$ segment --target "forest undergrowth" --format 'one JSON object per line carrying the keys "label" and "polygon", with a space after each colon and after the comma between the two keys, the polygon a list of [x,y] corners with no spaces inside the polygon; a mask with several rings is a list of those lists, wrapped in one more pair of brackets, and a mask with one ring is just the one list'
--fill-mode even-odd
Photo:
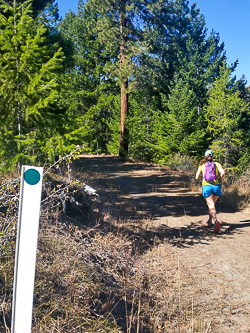
{"label": "forest undergrowth", "polygon": [[[117,214],[119,202],[119,188],[110,180],[104,179],[98,183],[97,195],[83,196],[82,188],[88,184],[95,184],[95,174],[84,173],[77,169],[71,174],[72,178],[66,172],[70,170],[67,161],[64,165],[66,173],[59,173],[52,168],[45,178],[42,199],[46,202],[41,211],[34,296],[33,321],[32,332],[90,332],[118,332],[134,333],[145,332],[211,332],[212,315],[216,304],[203,302],[195,292],[201,288],[200,282],[193,279],[192,268],[180,258],[172,244],[166,240],[148,237],[150,230],[141,235],[135,234],[136,216],[131,219],[127,212],[133,212],[133,204],[123,207],[124,211]],[[0,325],[0,333],[10,332],[14,263],[15,237],[16,233],[18,181],[13,181],[11,177],[8,182],[8,186],[4,185],[5,198],[2,193],[0,280],[0,300],[1,304]],[[242,187],[243,180],[228,185],[225,192],[234,193],[233,203],[239,205],[248,205],[248,186]],[[182,179],[186,186],[198,190],[189,173]],[[75,209],[72,195],[81,203],[81,209]],[[65,209],[65,196],[68,194],[72,204]]]}

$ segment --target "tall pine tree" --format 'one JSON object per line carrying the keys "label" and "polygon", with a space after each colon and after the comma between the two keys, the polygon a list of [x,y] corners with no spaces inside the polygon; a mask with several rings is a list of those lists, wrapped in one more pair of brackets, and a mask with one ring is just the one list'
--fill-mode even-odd
{"label": "tall pine tree", "polygon": [[167,4],[159,0],[119,0],[115,1],[109,0],[89,0],[86,5],[87,8],[91,8],[91,11],[96,12],[98,20],[96,26],[96,33],[105,48],[110,52],[119,46],[119,58],[113,62],[111,67],[112,71],[112,75],[120,86],[121,102],[120,137],[120,141],[119,152],[120,156],[126,155],[128,151],[128,143],[129,136],[127,124],[128,112],[129,106],[128,95],[137,79],[137,71],[140,66],[140,58],[148,49],[147,41],[144,37],[145,26],[159,23],[159,17],[156,17],[156,13],[167,6],[170,8]]}
{"label": "tall pine tree", "polygon": [[56,122],[57,116],[54,112],[53,106],[58,100],[60,88],[58,77],[58,70],[61,66],[63,55],[59,48],[51,58],[44,36],[46,29],[43,24],[36,25],[33,18],[31,8],[31,2],[29,1],[19,5],[14,1],[13,5],[11,6],[2,1],[1,7],[0,22],[1,27],[0,34],[0,115],[1,119],[0,142],[0,155],[3,160],[3,167],[8,168],[18,161],[23,163],[38,158],[44,148],[46,142],[50,137],[51,128],[56,128]]}
{"label": "tall pine tree", "polygon": [[205,108],[206,117],[208,125],[208,129],[211,134],[213,139],[210,146],[213,150],[218,160],[229,170],[236,167],[239,158],[244,147],[243,132],[239,125],[242,114],[248,110],[248,104],[239,96],[239,92],[235,90],[231,84],[233,79],[230,76],[231,70],[228,66],[224,65],[220,69],[220,77],[217,78],[210,89],[209,94],[208,104]]}

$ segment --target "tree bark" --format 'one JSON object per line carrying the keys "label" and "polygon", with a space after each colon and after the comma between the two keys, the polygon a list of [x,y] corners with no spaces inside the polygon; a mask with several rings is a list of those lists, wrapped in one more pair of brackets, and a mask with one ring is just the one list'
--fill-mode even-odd
{"label": "tree bark", "polygon": [[124,81],[123,81],[125,61],[126,41],[126,39],[124,33],[124,28],[126,28],[126,21],[125,12],[126,0],[123,0],[122,5],[122,9],[120,15],[120,41],[121,39],[120,46],[120,67],[122,79],[121,90],[121,110],[120,133],[119,156],[124,156],[127,154],[128,150],[128,130],[126,127],[126,119],[128,115],[128,94],[126,91],[128,87],[128,79],[124,78]]}
{"label": "tree bark", "polygon": [[128,84],[126,81],[121,87],[121,115],[120,134],[120,141],[119,154],[120,156],[124,156],[128,151],[128,140],[127,136],[128,134],[128,130],[126,127],[126,119],[128,115],[128,94],[123,90],[127,89],[128,85]]}

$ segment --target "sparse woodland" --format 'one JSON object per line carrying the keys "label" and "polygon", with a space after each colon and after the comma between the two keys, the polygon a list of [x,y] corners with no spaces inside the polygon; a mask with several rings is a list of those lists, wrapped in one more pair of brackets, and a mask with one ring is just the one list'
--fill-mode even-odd
{"label": "sparse woodland", "polygon": [[[233,186],[232,206],[238,199],[241,191],[249,181],[250,150],[249,93],[245,76],[236,81],[234,74],[238,61],[228,65],[225,47],[218,32],[207,30],[204,16],[194,3],[191,7],[187,0],[97,0],[79,1],[77,13],[68,12],[63,19],[59,17],[57,3],[45,0],[11,1],[0,0],[0,177],[1,181],[0,206],[1,219],[0,236],[0,333],[10,332],[15,245],[19,195],[20,165],[25,164],[44,167],[45,174],[43,187],[34,299],[33,332],[127,332],[210,332],[211,322],[200,309],[196,314],[189,297],[188,303],[180,300],[181,289],[195,285],[188,267],[181,266],[171,245],[156,238],[153,243],[144,235],[135,235],[133,228],[125,233],[115,223],[118,190],[113,183],[108,189],[99,182],[102,196],[92,186],[94,174],[82,172],[75,161],[80,153],[117,155],[125,159],[156,164],[189,173],[187,187],[193,187],[191,177],[206,148],[212,148],[216,159],[227,171],[226,185]],[[132,203],[123,212],[129,219],[134,208]],[[247,206],[249,194],[244,192],[244,205]]]}

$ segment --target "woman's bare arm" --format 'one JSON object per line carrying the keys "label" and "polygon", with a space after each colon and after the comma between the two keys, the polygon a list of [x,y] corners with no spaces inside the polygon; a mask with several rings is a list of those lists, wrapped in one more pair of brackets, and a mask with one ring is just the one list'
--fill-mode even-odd
{"label": "woman's bare arm", "polygon": [[222,180],[222,179],[225,175],[225,171],[220,164],[218,167],[218,170],[220,174],[220,180]]}
{"label": "woman's bare arm", "polygon": [[195,179],[197,180],[202,178],[201,171],[199,168],[196,173]]}

